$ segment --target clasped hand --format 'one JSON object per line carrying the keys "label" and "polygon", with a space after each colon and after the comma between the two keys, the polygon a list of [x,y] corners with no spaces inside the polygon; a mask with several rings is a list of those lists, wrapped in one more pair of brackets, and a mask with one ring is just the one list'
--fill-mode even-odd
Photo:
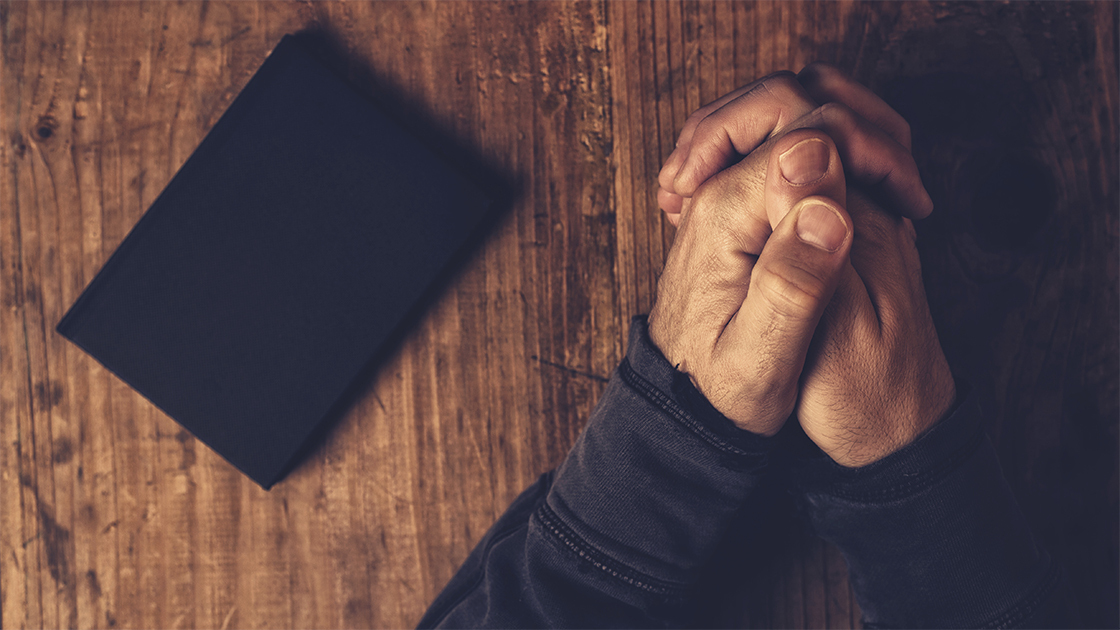
{"label": "clasped hand", "polygon": [[686,122],[679,141],[660,173],[659,203],[679,230],[658,285],[658,296],[649,318],[650,337],[673,366],[686,373],[714,406],[741,428],[765,435],[775,435],[789,418],[796,418],[808,436],[837,463],[851,467],[869,464],[908,444],[946,413],[955,399],[954,382],[936,335],[925,296],[912,221],[933,211],[910,152],[910,130],[903,118],[867,89],[826,65],[813,64],[797,75],[782,72],[757,81],[697,111]]}

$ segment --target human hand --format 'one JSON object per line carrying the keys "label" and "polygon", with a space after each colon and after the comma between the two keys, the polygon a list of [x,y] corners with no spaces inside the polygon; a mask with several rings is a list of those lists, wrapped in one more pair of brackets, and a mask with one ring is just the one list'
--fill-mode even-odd
{"label": "human hand", "polygon": [[[955,387],[931,319],[922,284],[913,227],[908,219],[891,216],[860,191],[848,189],[846,201],[856,231],[849,263],[841,274],[836,292],[825,312],[803,369],[796,413],[807,435],[834,460],[845,466],[859,466],[875,461],[911,442],[949,409],[955,397]],[[840,97],[887,130],[908,153],[909,128],[901,118],[869,91],[830,68],[814,64],[800,74],[808,90],[818,98]],[[735,160],[718,129],[725,129],[733,140],[738,123],[730,118],[773,120],[774,107],[763,99],[739,99],[735,108],[723,107],[722,126],[702,130],[698,123],[681,145],[698,157],[697,177],[706,177],[712,166]],[[771,153],[763,207],[780,209],[785,193],[781,179],[774,176],[777,156]],[[861,153],[874,145],[848,142],[849,154],[857,164],[879,164],[880,156]],[[921,212],[904,206],[898,209],[903,215],[920,216]],[[672,155],[662,174],[673,170]],[[743,162],[752,162],[753,152]],[[715,182],[723,173],[710,177]]]}
{"label": "human hand", "polygon": [[[678,233],[659,282],[657,299],[649,318],[650,337],[670,362],[688,375],[712,405],[741,428],[765,435],[775,434],[794,410],[803,363],[818,321],[848,263],[852,235],[851,222],[844,209],[845,189],[844,173],[835,144],[826,133],[805,128],[785,135],[710,179],[693,197],[691,208]],[[770,228],[767,217],[774,217],[773,233],[759,239],[757,227],[760,222]],[[766,177],[769,162],[772,176]]]}
{"label": "human hand", "polygon": [[674,150],[659,173],[658,202],[672,224],[678,225],[696,190],[706,180],[754,150],[767,139],[773,139],[793,129],[810,127],[824,130],[835,140],[849,177],[853,182],[864,186],[890,207],[911,218],[922,218],[932,212],[932,201],[922,185],[916,166],[910,154],[910,131],[908,123],[876,95],[830,66],[814,62],[795,76],[789,72],[780,72],[763,78],[733,92],[696,111],[686,121]]}
{"label": "human hand", "polygon": [[850,468],[870,464],[912,442],[950,409],[956,397],[954,380],[940,345],[926,299],[911,220],[889,214],[858,190],[848,190],[847,206],[856,230],[848,267],[842,272],[837,289],[820,322],[803,372],[796,415],[807,436],[835,461]]}

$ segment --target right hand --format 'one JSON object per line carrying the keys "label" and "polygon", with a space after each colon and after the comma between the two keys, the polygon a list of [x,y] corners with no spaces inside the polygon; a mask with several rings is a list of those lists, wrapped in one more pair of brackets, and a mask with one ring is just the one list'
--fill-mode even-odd
{"label": "right hand", "polygon": [[916,234],[910,220],[886,212],[858,190],[848,190],[847,207],[856,230],[848,266],[841,275],[838,287],[822,318],[804,367],[796,415],[807,436],[837,463],[851,468],[870,464],[911,443],[949,411],[956,397],[955,383],[935,330],[925,295],[918,253],[915,244]]}

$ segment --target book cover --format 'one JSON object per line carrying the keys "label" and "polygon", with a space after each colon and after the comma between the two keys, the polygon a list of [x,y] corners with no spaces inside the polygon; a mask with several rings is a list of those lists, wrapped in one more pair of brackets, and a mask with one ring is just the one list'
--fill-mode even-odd
{"label": "book cover", "polygon": [[58,324],[56,329],[265,489],[291,469],[309,439],[331,416],[338,401],[484,219],[491,205],[488,194],[417,140],[326,65],[296,37],[286,35]]}

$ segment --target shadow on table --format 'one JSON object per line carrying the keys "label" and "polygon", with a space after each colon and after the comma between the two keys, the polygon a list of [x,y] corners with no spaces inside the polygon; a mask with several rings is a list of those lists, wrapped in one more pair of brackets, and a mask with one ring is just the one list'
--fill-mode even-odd
{"label": "shadow on table", "polygon": [[387,358],[398,352],[404,339],[412,332],[425,313],[457,279],[466,262],[474,256],[497,222],[507,213],[522,187],[517,176],[500,170],[498,166],[485,158],[478,149],[442,126],[432,114],[430,105],[413,99],[406,91],[381,75],[363,60],[349,54],[342,38],[330,26],[319,25],[293,35],[307,48],[336,73],[381,108],[431,150],[480,187],[492,199],[489,211],[466,241],[403,319],[387,341],[358,374],[280,477],[284,478],[320,448],[327,435],[337,424],[341,418],[369,388],[377,370]]}

